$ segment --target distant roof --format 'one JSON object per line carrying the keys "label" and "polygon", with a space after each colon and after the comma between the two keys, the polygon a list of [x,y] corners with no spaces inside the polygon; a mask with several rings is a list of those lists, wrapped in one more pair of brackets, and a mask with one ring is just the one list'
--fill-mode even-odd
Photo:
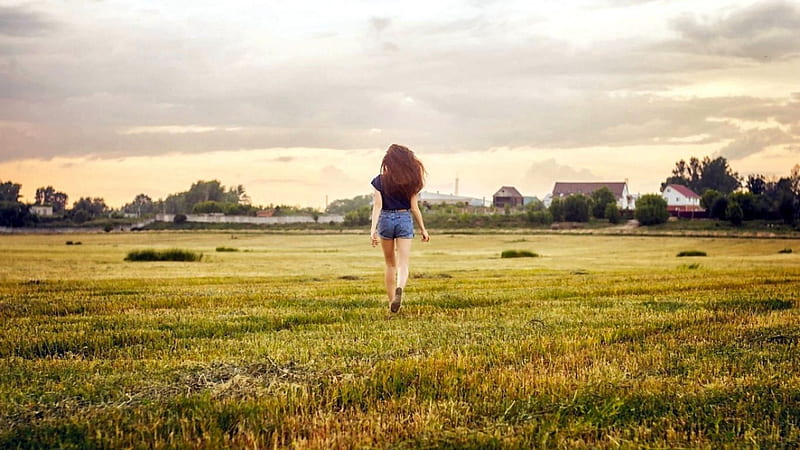
{"label": "distant roof", "polygon": [[510,186],[502,186],[494,195],[494,197],[514,197],[523,198],[522,194],[514,187]]}
{"label": "distant roof", "polygon": [[456,201],[465,201],[476,200],[472,197],[459,196],[447,194],[433,193],[432,192],[422,191],[419,195],[419,200],[430,201],[443,201],[447,200]]}
{"label": "distant roof", "polygon": [[688,198],[700,198],[700,196],[692,190],[686,186],[677,184],[669,184],[667,187],[671,188],[676,191]]}
{"label": "distant roof", "polygon": [[595,191],[603,187],[607,187],[612,192],[616,198],[621,198],[623,194],[627,182],[556,182],[552,191],[553,196],[568,196],[574,194],[590,195]]}
{"label": "distant roof", "polygon": [[421,201],[431,203],[438,203],[442,202],[449,203],[466,203],[472,206],[484,206],[484,200],[472,197],[460,196],[428,192],[426,191],[419,192],[418,200]]}

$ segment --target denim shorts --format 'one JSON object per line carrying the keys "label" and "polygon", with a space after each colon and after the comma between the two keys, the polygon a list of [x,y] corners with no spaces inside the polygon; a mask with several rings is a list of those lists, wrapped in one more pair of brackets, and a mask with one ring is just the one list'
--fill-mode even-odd
{"label": "denim shorts", "polygon": [[414,229],[412,216],[410,211],[404,211],[382,210],[379,217],[378,226],[378,233],[381,238],[386,239],[394,239],[399,238],[406,239],[410,239],[414,237]]}

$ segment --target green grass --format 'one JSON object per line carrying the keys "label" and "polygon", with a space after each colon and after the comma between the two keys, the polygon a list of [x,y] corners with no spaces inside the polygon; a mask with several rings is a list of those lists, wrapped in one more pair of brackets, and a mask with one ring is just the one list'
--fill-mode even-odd
{"label": "green grass", "polygon": [[[640,447],[800,447],[800,268],[792,255],[778,255],[779,249],[800,241],[710,238],[504,235],[434,235],[429,245],[414,241],[410,279],[399,314],[389,314],[383,287],[383,257],[364,235],[276,235],[237,233],[237,242],[249,251],[215,254],[221,233],[81,234],[82,248],[65,248],[63,235],[0,236],[5,260],[0,275],[0,448],[175,447],[425,448]],[[207,253],[201,263],[159,262],[144,264],[124,261],[125,254],[138,248],[168,249],[177,246]],[[548,257],[530,259],[522,269],[517,261],[497,258],[497,246],[510,239],[521,239]],[[674,255],[686,247],[707,249],[701,271],[675,266]]]}
{"label": "green grass", "polygon": [[184,262],[189,261],[200,261],[202,257],[202,254],[190,251],[179,249],[156,250],[152,249],[146,249],[144,250],[134,250],[129,252],[125,257],[125,261],[180,261]]}
{"label": "green grass", "polygon": [[688,250],[686,251],[682,251],[677,254],[677,257],[702,257],[707,256],[707,253],[703,251],[693,250]]}
{"label": "green grass", "polygon": [[238,248],[219,246],[221,247],[216,247],[216,252],[236,252],[240,250]]}
{"label": "green grass", "polygon": [[501,258],[509,258],[530,257],[538,257],[538,254],[530,251],[524,250],[505,250],[501,252]]}

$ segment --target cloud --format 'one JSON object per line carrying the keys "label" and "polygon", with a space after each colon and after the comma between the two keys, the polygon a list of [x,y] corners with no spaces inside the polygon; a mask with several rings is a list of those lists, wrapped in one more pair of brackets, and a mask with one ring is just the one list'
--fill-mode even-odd
{"label": "cloud", "polygon": [[758,2],[748,7],[737,10],[722,18],[707,20],[699,19],[693,15],[685,14],[673,20],[672,26],[683,38],[676,44],[676,48],[693,53],[740,57],[761,61],[765,60],[793,58],[800,56],[800,39],[797,39],[797,31],[800,27],[800,8],[794,3],[779,0]]}
{"label": "cloud", "polygon": [[720,150],[718,155],[734,161],[743,159],[749,156],[760,153],[769,147],[782,144],[799,143],[800,139],[792,136],[778,128],[768,128],[748,131]]}
{"label": "cloud", "polygon": [[23,7],[4,6],[0,5],[0,36],[23,37],[37,36],[42,35],[53,29],[55,25],[46,15],[29,10]]}
{"label": "cloud", "polygon": [[560,164],[553,158],[534,162],[525,174],[522,182],[525,187],[526,192],[551,192],[556,181],[591,181],[598,180],[598,177],[589,170],[584,168],[576,168],[569,166]]}
{"label": "cloud", "polygon": [[[708,117],[720,116],[762,121],[770,118],[790,126],[800,120],[798,102],[751,97],[696,98],[671,96],[669,91],[724,70],[743,66],[736,58],[708,58],[708,51],[724,55],[757,54],[748,42],[752,37],[785,59],[800,45],[796,39],[784,39],[786,31],[798,24],[796,7],[784,2],[759,3],[710,20],[683,15],[672,24],[681,39],[662,41],[650,36],[635,36],[580,45],[536,31],[543,14],[489,3],[496,16],[467,8],[462,13],[433,18],[398,16],[369,10],[355,26],[330,33],[323,19],[306,38],[274,31],[270,27],[246,28],[246,21],[225,27],[225,16],[198,35],[193,17],[160,13],[142,17],[118,9],[105,20],[83,20],[48,29],[49,18],[22,8],[0,8],[0,16],[21,16],[6,23],[28,22],[35,29],[51,33],[38,39],[0,39],[0,51],[19,56],[0,63],[0,119],[31,124],[25,134],[0,124],[0,160],[90,154],[100,157],[288,147],[310,147],[334,149],[385,148],[387,142],[402,142],[425,152],[481,151],[497,146],[559,148],[642,145],[668,142],[695,145],[697,136],[722,147],[742,136],[734,122],[708,122]],[[55,7],[51,14],[61,23],[77,19]],[[634,0],[607,0],[616,5],[638,5]],[[6,29],[21,33],[21,25],[6,25]],[[479,8],[488,2],[471,2]]]}

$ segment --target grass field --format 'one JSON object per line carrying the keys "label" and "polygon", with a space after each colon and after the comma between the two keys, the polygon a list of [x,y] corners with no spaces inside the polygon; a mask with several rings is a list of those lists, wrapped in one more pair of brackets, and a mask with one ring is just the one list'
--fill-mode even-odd
{"label": "grass field", "polygon": [[[389,314],[382,287],[382,256],[365,235],[274,235],[255,233],[148,233],[0,237],[0,447],[291,447],[314,448],[387,447],[401,448],[658,447],[800,447],[800,240],[544,235],[433,235],[431,244],[414,243],[411,278],[400,314]],[[174,248],[204,254],[199,262],[136,262],[123,260],[131,250]],[[503,250],[535,251],[537,258],[500,258]],[[678,258],[681,251],[706,251],[706,257]]]}

